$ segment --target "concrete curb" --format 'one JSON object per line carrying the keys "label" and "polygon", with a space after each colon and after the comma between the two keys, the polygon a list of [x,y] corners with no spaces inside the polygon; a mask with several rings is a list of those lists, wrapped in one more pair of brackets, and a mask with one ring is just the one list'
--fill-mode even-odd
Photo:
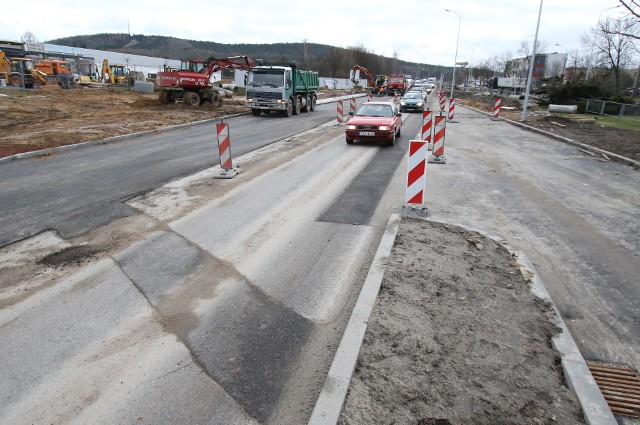
{"label": "concrete curb", "polygon": [[[98,140],[84,142],[68,145],[28,152],[11,155],[6,157],[0,158],[0,163],[21,159],[24,159],[41,156],[47,156],[83,147],[113,143],[127,139],[140,137],[148,135],[169,132],[177,129],[186,128],[199,125],[218,122],[219,120],[231,118],[248,114],[248,113],[235,114],[212,119],[197,121],[190,123],[174,125],[155,130],[149,130],[135,133],[125,134]],[[324,99],[317,102],[317,104],[325,104],[335,102],[353,97],[363,97],[367,94],[357,94],[344,97]]]}
{"label": "concrete curb", "polygon": [[392,214],[388,222],[365,281],[334,358],[323,388],[317,401],[308,424],[315,425],[336,424],[339,418],[353,372],[355,368],[369,318],[377,298],[388,259],[392,249],[401,219],[399,214]]}
{"label": "concrete curb", "polygon": [[[640,168],[640,162],[602,149],[578,142],[572,139],[530,126],[523,123],[503,118],[498,119],[509,123],[546,136],[550,137],[595,153],[603,154],[634,166]],[[493,117],[493,114],[482,110],[465,105],[459,105],[459,106]]]}
{"label": "concrete curb", "polygon": [[[309,421],[307,425],[334,425],[338,422],[366,330],[367,324],[378,294],[388,259],[395,241],[401,219],[400,214],[392,214],[389,220],[366,279],[346,328],[324,384]],[[574,391],[580,403],[587,425],[618,425],[589,370],[586,363],[532,263],[522,252],[517,251],[504,240],[481,231],[459,224],[426,218],[426,221],[455,226],[480,234],[500,244],[515,258],[523,275],[532,283],[531,290],[533,294],[547,302],[551,305],[562,332],[552,338],[552,345],[561,355],[564,375],[570,389]]]}

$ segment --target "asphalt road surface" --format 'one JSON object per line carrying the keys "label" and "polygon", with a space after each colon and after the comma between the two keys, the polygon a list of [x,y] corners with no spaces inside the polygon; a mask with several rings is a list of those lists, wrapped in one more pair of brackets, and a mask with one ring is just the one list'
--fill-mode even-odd
{"label": "asphalt road surface", "polygon": [[[421,125],[420,114],[406,114],[402,137],[396,147],[384,148],[369,144],[346,145],[341,128],[312,122],[304,124],[312,130],[273,146],[281,149],[255,151],[254,137],[272,141],[296,131],[270,135],[266,130],[281,127],[282,119],[244,116],[231,127],[236,156],[251,151],[254,166],[274,160],[277,165],[250,176],[217,185],[220,194],[170,219],[157,213],[159,205],[182,207],[170,190],[153,191],[128,204],[123,201],[218,162],[209,157],[213,127],[205,126],[79,150],[43,159],[0,163],[3,197],[1,266],[7,271],[22,267],[35,272],[10,288],[0,285],[0,382],[0,417],[8,423],[128,423],[141,420],[153,423],[304,423],[309,416],[390,213],[399,211],[404,198],[406,147]],[[427,165],[427,202],[430,216],[485,230],[524,250],[536,267],[586,358],[640,367],[638,313],[640,182],[637,172],[625,165],[598,161],[573,147],[460,108],[455,123],[447,124],[446,163]],[[66,246],[59,236],[37,232],[54,227],[64,239],[104,224],[122,215],[132,215],[151,229],[119,252],[68,268],[38,268],[28,251],[43,246]],[[30,172],[18,173],[19,164],[34,163]],[[334,105],[330,105],[323,123],[332,120]],[[81,212],[67,205],[76,199]],[[16,217],[15,223],[8,220],[5,209]],[[191,195],[188,181],[180,190]],[[11,241],[39,233],[21,243]],[[313,114],[293,118],[316,120]]]}

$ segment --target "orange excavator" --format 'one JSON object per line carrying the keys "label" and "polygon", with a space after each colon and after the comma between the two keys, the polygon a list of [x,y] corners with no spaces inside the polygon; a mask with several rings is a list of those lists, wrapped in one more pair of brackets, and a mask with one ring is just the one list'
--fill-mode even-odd
{"label": "orange excavator", "polygon": [[359,65],[354,65],[353,70],[353,76],[352,81],[355,85],[359,85],[359,80],[355,79],[356,71],[360,71],[366,74],[368,78],[368,84],[369,88],[373,88],[376,86],[375,83],[375,78],[371,71],[370,71],[366,68]]}

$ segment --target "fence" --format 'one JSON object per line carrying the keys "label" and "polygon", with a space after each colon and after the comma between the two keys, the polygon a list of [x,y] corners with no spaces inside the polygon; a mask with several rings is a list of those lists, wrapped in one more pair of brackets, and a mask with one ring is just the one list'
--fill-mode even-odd
{"label": "fence", "polygon": [[594,114],[616,116],[623,118],[640,118],[640,105],[636,104],[628,104],[606,101],[590,99],[579,99],[585,101],[586,101],[585,112]]}

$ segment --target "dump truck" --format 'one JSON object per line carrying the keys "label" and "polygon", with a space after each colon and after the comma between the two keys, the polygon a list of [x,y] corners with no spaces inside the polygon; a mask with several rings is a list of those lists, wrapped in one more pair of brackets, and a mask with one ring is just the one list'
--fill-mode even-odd
{"label": "dump truck", "polygon": [[315,110],[319,85],[318,72],[314,71],[299,70],[293,63],[288,66],[259,66],[248,69],[246,91],[247,95],[245,105],[251,109],[253,115],[258,116],[263,112],[277,111],[281,112],[286,116],[297,115],[301,112],[306,112]]}
{"label": "dump truck", "polygon": [[387,93],[390,95],[396,93],[400,95],[404,95],[408,88],[406,75],[401,74],[394,75],[390,75],[388,80],[387,89]]}
{"label": "dump truck", "polygon": [[73,85],[75,78],[71,70],[68,62],[66,61],[54,59],[45,59],[35,63],[36,68],[47,75],[49,80],[55,79],[60,87],[68,89]]}

